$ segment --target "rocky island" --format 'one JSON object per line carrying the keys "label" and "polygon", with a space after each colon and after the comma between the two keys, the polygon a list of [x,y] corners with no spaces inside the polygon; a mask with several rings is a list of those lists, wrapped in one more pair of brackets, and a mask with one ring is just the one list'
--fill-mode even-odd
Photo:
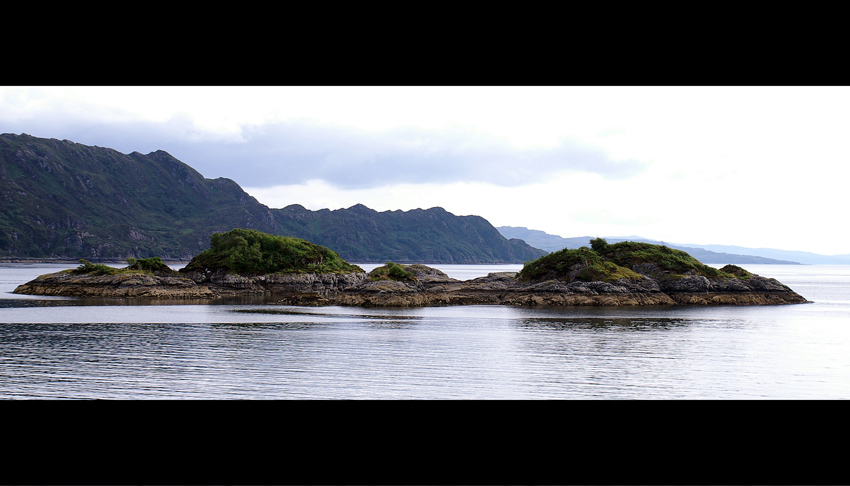
{"label": "rocky island", "polygon": [[127,268],[119,269],[86,261],[78,268],[41,276],[16,288],[15,293],[109,298],[206,299],[257,296],[270,303],[296,305],[390,306],[428,306],[481,304],[531,306],[739,305],[760,305],[806,303],[806,299],[775,279],[758,276],[732,264],[718,269],[701,263],[683,251],[648,243],[626,242],[610,244],[599,238],[590,240],[591,247],[556,251],[526,264],[520,272],[502,272],[464,281],[451,278],[439,270],[420,264],[403,265],[391,262],[367,272],[344,261],[332,250],[297,238],[274,236],[253,230],[235,229],[212,235],[210,248],[197,255],[182,269],[174,272],[157,257],[139,260],[129,259]]}

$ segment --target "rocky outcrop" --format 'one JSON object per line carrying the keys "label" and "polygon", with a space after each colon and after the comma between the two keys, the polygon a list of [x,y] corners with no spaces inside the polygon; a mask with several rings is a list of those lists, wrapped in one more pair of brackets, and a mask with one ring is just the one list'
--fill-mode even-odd
{"label": "rocky outcrop", "polygon": [[761,305],[805,303],[806,299],[778,281],[746,272],[733,278],[709,278],[698,275],[666,275],[609,281],[568,281],[556,279],[528,282],[519,281],[514,272],[502,272],[464,281],[450,278],[442,271],[422,265],[406,265],[404,269],[413,277],[399,280],[381,279],[363,272],[339,274],[334,273],[318,274],[301,273],[241,276],[219,271],[214,272],[162,273],[156,275],[140,273],[123,273],[105,276],[81,275],[65,272],[44,275],[17,288],[14,292],[24,294],[125,298],[188,299],[210,299],[245,296],[263,296],[266,302],[293,305],[397,306],[402,307],[456,305],[575,306],[711,305]]}
{"label": "rocky outcrop", "polygon": [[81,275],[65,272],[59,272],[41,276],[16,288],[14,293],[36,295],[111,298],[193,299],[211,299],[219,297],[219,293],[204,285],[200,285],[191,279],[178,274],[170,275],[155,275],[141,272],[106,275],[85,274]]}

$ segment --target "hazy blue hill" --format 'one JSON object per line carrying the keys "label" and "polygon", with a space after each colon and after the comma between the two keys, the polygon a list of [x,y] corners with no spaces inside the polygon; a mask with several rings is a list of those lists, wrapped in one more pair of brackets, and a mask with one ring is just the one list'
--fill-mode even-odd
{"label": "hazy blue hill", "polygon": [[456,216],[441,209],[377,212],[359,204],[348,209],[311,211],[297,205],[272,210],[244,192],[236,182],[223,178],[209,180],[189,166],[161,150],[144,155],[140,153],[123,154],[112,149],[75,143],[67,140],[37,138],[29,135],[0,134],[0,258],[61,258],[112,259],[160,257],[166,260],[188,260],[208,247],[210,236],[236,228],[254,229],[266,233],[301,238],[330,248],[349,261],[389,261],[429,263],[521,263],[544,254],[520,241],[506,239],[489,222],[477,216]]}
{"label": "hazy blue hill", "polygon": [[[700,246],[670,243],[633,236],[626,237],[606,236],[604,239],[610,244],[626,241],[644,242],[658,245],[663,244],[672,248],[684,251],[703,263],[726,264],[784,264],[817,263],[800,257],[805,255],[801,252],[787,252],[779,250],[773,250],[761,251],[739,247],[724,247],[712,246],[711,250]],[[497,228],[506,238],[521,238],[530,245],[551,252],[557,251],[564,248],[575,249],[585,246],[589,246],[589,240],[595,236],[572,237],[566,238],[549,234],[539,230],[531,230],[527,228],[505,226]],[[844,262],[835,258],[825,259],[818,263],[850,263],[850,255]],[[723,251],[716,251],[720,249],[733,249],[734,253]]]}
{"label": "hazy blue hill", "polygon": [[702,248],[716,252],[729,252],[756,255],[768,258],[788,260],[792,260],[804,264],[850,264],[850,254],[824,255],[810,252],[777,249],[769,248],[750,248],[737,246],[721,245],[698,245]]}
{"label": "hazy blue hill", "polygon": [[523,227],[502,226],[497,228],[500,233],[507,238],[516,238],[521,239],[533,247],[542,249],[548,252],[554,252],[565,248],[574,249],[584,246],[589,246],[589,239],[595,237],[581,237],[565,238],[560,236],[549,234],[543,231],[537,230],[533,230]]}

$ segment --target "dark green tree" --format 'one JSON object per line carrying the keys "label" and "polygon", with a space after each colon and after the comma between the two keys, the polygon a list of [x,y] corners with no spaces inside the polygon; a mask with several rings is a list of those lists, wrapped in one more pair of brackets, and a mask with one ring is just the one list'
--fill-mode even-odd
{"label": "dark green tree", "polygon": [[608,246],[608,242],[602,238],[595,238],[590,240],[591,248],[594,252],[599,253],[604,252]]}

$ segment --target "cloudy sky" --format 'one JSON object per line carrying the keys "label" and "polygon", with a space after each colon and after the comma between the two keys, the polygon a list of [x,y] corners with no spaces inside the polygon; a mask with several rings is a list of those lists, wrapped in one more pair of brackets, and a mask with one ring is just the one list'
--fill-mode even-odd
{"label": "cloudy sky", "polygon": [[496,226],[522,226],[562,236],[640,236],[672,243],[741,245],[834,254],[850,253],[845,215],[850,177],[850,87],[745,86],[741,87],[406,86],[108,87],[6,87],[0,87],[0,133],[20,133],[112,148],[124,153],[165,150],[209,178],[230,177],[261,202],[275,209],[298,203],[310,209],[339,209],[361,203],[378,211],[438,207],[459,215],[480,215]]}

